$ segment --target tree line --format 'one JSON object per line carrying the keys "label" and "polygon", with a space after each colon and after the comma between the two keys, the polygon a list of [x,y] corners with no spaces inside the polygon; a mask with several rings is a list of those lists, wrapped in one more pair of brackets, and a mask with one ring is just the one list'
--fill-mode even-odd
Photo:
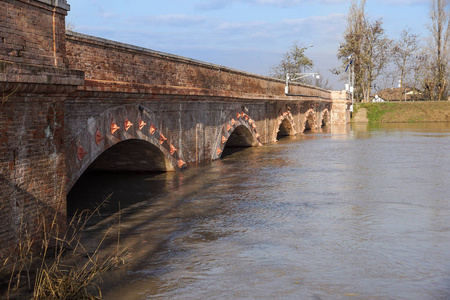
{"label": "tree line", "polygon": [[[373,92],[390,87],[400,87],[404,93],[408,90],[418,99],[436,101],[447,100],[449,96],[450,62],[450,13],[449,8],[450,0],[429,0],[429,11],[428,36],[423,39],[406,27],[398,39],[391,39],[385,32],[382,19],[371,19],[366,12],[366,0],[352,0],[347,17],[347,26],[338,49],[337,57],[342,62],[342,66],[331,70],[335,74],[341,75],[346,82],[349,74],[343,71],[350,68],[354,74],[354,96],[356,101],[369,102]],[[304,53],[307,48],[295,43],[293,48],[288,51],[281,62],[272,69],[272,76],[283,78],[286,73],[298,73],[310,70],[313,66],[312,61],[307,58]],[[320,82],[304,81],[306,83],[328,88],[328,82],[322,79]]]}

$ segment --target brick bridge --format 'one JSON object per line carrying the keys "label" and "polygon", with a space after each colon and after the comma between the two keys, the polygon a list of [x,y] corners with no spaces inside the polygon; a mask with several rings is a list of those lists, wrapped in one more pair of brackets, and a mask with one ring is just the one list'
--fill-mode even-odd
{"label": "brick bridge", "polygon": [[290,85],[290,95],[285,95],[285,83],[282,81],[190,59],[71,32],[65,32],[65,18],[70,6],[63,0],[0,0],[0,133],[1,169],[0,252],[17,243],[19,228],[36,228],[35,216],[57,214],[65,223],[66,209],[65,196],[87,168],[100,170],[176,171],[220,158],[226,146],[259,146],[276,141],[280,135],[294,135],[330,124],[346,124],[348,117],[348,104],[343,94],[314,87],[296,84]]}

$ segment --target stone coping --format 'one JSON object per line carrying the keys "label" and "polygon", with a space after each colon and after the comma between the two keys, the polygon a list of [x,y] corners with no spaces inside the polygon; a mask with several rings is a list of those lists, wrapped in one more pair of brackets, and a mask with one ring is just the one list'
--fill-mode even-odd
{"label": "stone coping", "polygon": [[9,62],[0,60],[0,87],[5,93],[14,91],[32,93],[70,93],[76,90],[78,86],[84,85],[84,72],[76,70],[58,68],[47,66],[39,66],[20,63]]}
{"label": "stone coping", "polygon": [[36,2],[40,2],[48,5],[57,7],[65,10],[68,11],[70,10],[70,6],[67,2],[66,0],[35,0]]}

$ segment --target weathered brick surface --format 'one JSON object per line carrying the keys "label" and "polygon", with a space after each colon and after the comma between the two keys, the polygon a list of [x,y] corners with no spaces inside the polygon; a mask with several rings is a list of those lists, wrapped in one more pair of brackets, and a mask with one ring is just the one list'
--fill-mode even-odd
{"label": "weathered brick surface", "polygon": [[351,103],[348,100],[348,96],[346,92],[344,91],[333,91],[331,95],[332,95],[333,103],[333,109],[331,112],[331,123],[335,125],[341,125],[346,124],[350,122],[350,113],[348,108]]}
{"label": "weathered brick surface", "polygon": [[0,0],[0,173],[0,259],[14,246],[20,236],[20,231],[35,232],[38,226],[37,216],[46,215],[49,222],[55,215],[62,221],[60,227],[65,225],[65,198],[66,172],[64,134],[64,102],[68,94],[84,83],[84,72],[65,69],[65,16],[69,7],[64,0],[55,1],[47,0]]}
{"label": "weathered brick surface", "polygon": [[67,6],[60,1],[61,5],[54,6],[50,3],[53,1],[35,0],[31,1],[19,0],[0,0],[0,60],[25,63],[30,64],[63,67],[65,54],[65,18]]}
{"label": "weathered brick surface", "polygon": [[[188,95],[211,95],[227,97],[265,99],[289,99],[284,95],[285,82],[279,80],[202,62],[182,57],[84,35],[68,31],[67,38],[67,56],[70,68],[85,71],[87,80],[90,84],[85,90],[92,90],[105,91],[109,90],[129,92],[147,89],[151,93],[167,92]],[[292,84],[291,93],[307,96],[316,96],[322,99],[330,99],[330,91],[317,88]],[[168,87],[173,87],[169,91]]]}
{"label": "weathered brick surface", "polygon": [[[6,101],[0,108],[0,189],[2,193],[0,216],[0,232],[1,250],[5,250],[8,246],[12,246],[18,237],[19,226],[22,222],[29,231],[36,225],[34,216],[44,213],[51,214],[65,197],[64,191],[65,181],[65,151],[63,143],[64,112],[63,97],[49,97],[33,95],[23,95],[17,94]],[[57,214],[65,215],[65,205],[62,201],[62,210]]]}

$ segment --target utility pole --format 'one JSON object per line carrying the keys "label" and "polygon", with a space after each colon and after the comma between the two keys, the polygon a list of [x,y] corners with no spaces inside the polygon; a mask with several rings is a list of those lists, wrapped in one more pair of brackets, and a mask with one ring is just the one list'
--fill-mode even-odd
{"label": "utility pole", "polygon": [[352,103],[350,111],[353,112],[354,96],[354,86],[353,88],[354,82],[354,69],[353,58],[352,60],[353,53],[346,58],[349,60],[349,63],[346,68],[345,72],[349,71],[348,78],[348,90],[347,88],[349,100],[351,100]]}
{"label": "utility pole", "polygon": [[355,77],[354,68],[354,64],[352,64],[351,70],[352,76],[352,80],[350,89],[351,95],[352,106],[353,108],[354,100],[354,87]]}

